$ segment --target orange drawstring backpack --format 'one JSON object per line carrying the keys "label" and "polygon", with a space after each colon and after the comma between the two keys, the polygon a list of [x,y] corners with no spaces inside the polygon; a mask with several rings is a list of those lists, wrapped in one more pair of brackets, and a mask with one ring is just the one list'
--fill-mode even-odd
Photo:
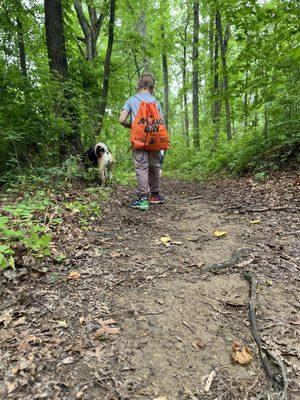
{"label": "orange drawstring backpack", "polygon": [[168,150],[170,142],[168,133],[165,125],[156,105],[157,100],[153,103],[149,103],[141,100],[136,96],[140,102],[140,106],[131,127],[131,133],[130,140],[134,149],[141,150],[151,151],[164,150]]}

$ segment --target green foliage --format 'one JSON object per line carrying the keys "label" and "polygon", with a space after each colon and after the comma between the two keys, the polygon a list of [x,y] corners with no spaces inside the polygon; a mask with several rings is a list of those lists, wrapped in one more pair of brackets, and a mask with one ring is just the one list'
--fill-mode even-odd
{"label": "green foliage", "polygon": [[[98,119],[99,101],[102,86],[103,68],[106,51],[109,7],[106,1],[83,1],[83,9],[88,19],[88,6],[94,5],[99,16],[102,11],[104,16],[97,47],[97,57],[89,61],[85,59],[81,28],[71,1],[63,1],[65,31],[69,68],[69,80],[61,82],[49,74],[44,25],[43,6],[41,2],[4,0],[0,7],[0,171],[6,174],[0,181],[15,180],[15,171],[22,175],[22,169],[29,167],[41,173],[35,176],[35,184],[42,184],[46,176],[64,176],[69,180],[77,178],[92,182],[98,174],[91,169],[87,174],[78,169],[76,154],[70,147],[67,151],[68,159],[62,170],[56,167],[61,161],[61,145],[65,138],[78,133],[85,149],[99,140],[109,143],[117,162],[115,175],[118,182],[132,183],[130,157],[124,157],[127,149],[129,132],[117,123],[118,115],[126,99],[135,93],[136,81],[147,59],[157,81],[155,94],[162,101],[163,95],[161,52],[166,52],[168,61],[170,92],[170,111],[169,120],[173,146],[166,158],[165,171],[173,176],[175,170],[187,178],[198,178],[220,171],[235,173],[280,168],[297,159],[300,127],[299,114],[300,86],[298,62],[299,58],[298,5],[296,0],[285,2],[279,0],[265,1],[200,1],[201,16],[199,50],[200,57],[199,72],[201,77],[200,98],[200,121],[201,149],[195,152],[189,149],[188,140],[192,146],[191,63],[193,23],[192,2],[181,2],[174,0],[150,2],[144,1],[118,2],[106,117],[100,138],[96,135]],[[217,70],[221,89],[219,94],[213,93],[214,67],[212,58],[215,34],[214,17],[219,9],[224,29],[227,23],[230,27],[230,35],[226,57],[228,72],[233,141],[227,141],[223,84],[224,74],[220,57]],[[21,20],[27,66],[27,76],[22,75],[19,65],[19,49],[17,19]],[[212,108],[216,99],[222,103],[220,120],[217,124],[212,120]],[[187,51],[186,83],[182,83],[183,55],[184,45]],[[189,121],[189,132],[184,131],[185,110]],[[189,99],[186,111],[183,105],[183,94]],[[216,135],[216,124],[220,131]]]}

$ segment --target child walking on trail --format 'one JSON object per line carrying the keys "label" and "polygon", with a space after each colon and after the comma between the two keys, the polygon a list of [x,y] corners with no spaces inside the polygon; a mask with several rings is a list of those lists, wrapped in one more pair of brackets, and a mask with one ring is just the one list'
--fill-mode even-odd
{"label": "child walking on trail", "polygon": [[[119,121],[124,127],[131,129],[131,138],[134,166],[137,178],[138,194],[138,199],[131,202],[131,207],[141,210],[148,210],[150,204],[164,204],[164,199],[160,192],[160,184],[161,152],[169,147],[169,136],[163,121],[163,113],[159,102],[153,95],[155,84],[154,78],[150,73],[145,73],[139,78],[137,88],[137,94],[129,98],[125,103],[120,114]],[[130,122],[127,120],[130,116]]]}

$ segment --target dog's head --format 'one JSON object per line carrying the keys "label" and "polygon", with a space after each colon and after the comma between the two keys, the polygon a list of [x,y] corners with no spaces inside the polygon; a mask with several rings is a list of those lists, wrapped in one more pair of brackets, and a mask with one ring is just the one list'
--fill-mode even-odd
{"label": "dog's head", "polygon": [[101,155],[108,151],[108,147],[103,143],[100,142],[95,145],[94,150],[95,154],[99,157],[103,156]]}

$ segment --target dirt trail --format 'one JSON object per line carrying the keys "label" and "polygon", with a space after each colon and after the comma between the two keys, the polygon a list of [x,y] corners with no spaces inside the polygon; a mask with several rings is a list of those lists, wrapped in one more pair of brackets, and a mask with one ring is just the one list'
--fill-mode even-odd
{"label": "dirt trail", "polygon": [[[165,181],[166,205],[153,207],[147,214],[128,208],[129,195],[124,188],[117,188],[101,220],[82,236],[74,234],[72,238],[62,238],[61,245],[73,247],[54,280],[51,274],[42,275],[35,272],[25,280],[17,279],[3,282],[5,304],[14,303],[7,308],[20,318],[26,318],[26,327],[22,323],[1,330],[0,338],[2,343],[0,371],[5,384],[0,387],[0,398],[29,399],[145,400],[206,399],[276,399],[280,397],[269,386],[252,334],[248,314],[250,287],[243,274],[247,270],[259,279],[256,302],[259,333],[265,346],[276,353],[282,362],[288,378],[288,400],[300,399],[299,324],[299,248],[298,187],[281,178],[268,185],[251,181],[204,184]],[[251,349],[254,354],[253,362],[246,366],[231,363],[230,354],[233,341],[238,341]],[[206,267],[231,259],[230,266],[211,272],[205,272]],[[80,279],[67,281],[65,277],[72,269],[81,272]],[[13,303],[14,289],[23,287],[23,298]],[[226,237],[217,238],[212,233],[216,230],[227,231]],[[26,364],[17,372],[10,370],[21,360]],[[172,241],[166,246],[160,240],[161,236],[169,236]],[[259,207],[272,210],[252,212]],[[283,206],[283,210],[273,210],[278,205]],[[213,378],[209,388],[209,377]]]}

